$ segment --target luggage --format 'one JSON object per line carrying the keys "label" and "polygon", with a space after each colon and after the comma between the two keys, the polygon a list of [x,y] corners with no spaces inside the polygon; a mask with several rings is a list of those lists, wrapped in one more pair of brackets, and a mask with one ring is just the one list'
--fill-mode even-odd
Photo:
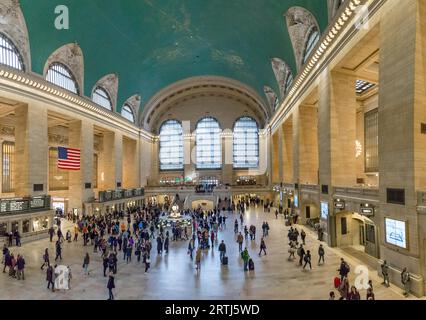
{"label": "luggage", "polygon": [[334,286],[337,290],[340,286],[341,284],[341,281],[339,277],[335,277],[334,282]]}
{"label": "luggage", "polygon": [[252,271],[255,269],[253,260],[251,259],[249,259],[248,266],[249,266],[249,270]]}
{"label": "luggage", "polygon": [[227,264],[228,266],[228,257],[226,256],[225,255],[222,259],[222,265],[226,266]]}

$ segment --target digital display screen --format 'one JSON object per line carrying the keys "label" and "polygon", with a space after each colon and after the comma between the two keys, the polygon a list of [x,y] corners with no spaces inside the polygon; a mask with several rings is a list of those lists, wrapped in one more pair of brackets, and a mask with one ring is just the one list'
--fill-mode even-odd
{"label": "digital display screen", "polygon": [[297,208],[298,208],[298,203],[299,205],[298,200],[298,195],[294,195],[294,207]]}
{"label": "digital display screen", "polygon": [[328,202],[321,202],[321,218],[324,219],[328,219],[329,211],[329,206]]}
{"label": "digital display screen", "polygon": [[403,248],[407,249],[406,232],[406,222],[398,220],[391,219],[389,218],[385,218],[385,220],[386,242],[393,245]]}

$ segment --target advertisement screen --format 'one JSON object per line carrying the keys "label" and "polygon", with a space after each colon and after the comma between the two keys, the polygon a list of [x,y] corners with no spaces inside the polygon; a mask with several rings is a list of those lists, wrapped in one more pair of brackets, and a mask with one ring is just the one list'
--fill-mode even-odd
{"label": "advertisement screen", "polygon": [[297,208],[298,208],[298,195],[294,195],[294,207]]}
{"label": "advertisement screen", "polygon": [[389,218],[385,218],[386,241],[387,243],[403,248],[407,249],[406,234],[406,222],[398,220],[391,219]]}
{"label": "advertisement screen", "polygon": [[327,219],[328,217],[329,211],[329,207],[328,202],[321,202],[321,218],[323,219]]}

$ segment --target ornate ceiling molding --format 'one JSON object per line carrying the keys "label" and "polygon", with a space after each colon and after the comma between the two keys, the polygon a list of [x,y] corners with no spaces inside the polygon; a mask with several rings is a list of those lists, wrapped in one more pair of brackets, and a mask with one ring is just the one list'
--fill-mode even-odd
{"label": "ornate ceiling molding", "polygon": [[0,135],[11,137],[14,137],[15,135],[15,128],[11,126],[1,125],[0,128]]}
{"label": "ornate ceiling molding", "polygon": [[139,113],[141,102],[141,96],[137,94],[130,97],[123,103],[128,105],[132,108],[135,118],[135,120],[139,119]]}
{"label": "ornate ceiling molding", "polygon": [[272,58],[271,61],[272,68],[279,87],[281,99],[282,97],[283,99],[286,93],[286,81],[288,77],[288,76],[292,74],[292,72],[290,68],[286,62],[279,58]]}
{"label": "ornate ceiling molding", "polygon": [[279,101],[277,94],[275,93],[273,89],[268,86],[264,86],[264,91],[265,95],[267,98],[270,109],[273,111],[278,107]]}
{"label": "ornate ceiling molding", "polygon": [[265,105],[263,101],[254,90],[243,84],[235,80],[222,77],[195,77],[179,81],[157,93],[146,105],[139,117],[141,127],[148,131],[153,132],[156,121],[167,110],[183,101],[204,96],[219,96],[225,98],[236,100],[250,108],[258,117],[262,126],[267,124],[272,113],[269,107]]}
{"label": "ornate ceiling molding", "polygon": [[29,39],[28,30],[26,24],[25,19],[21,10],[20,5],[18,0],[0,0],[0,32],[5,34],[14,44],[17,48],[22,57],[26,72],[27,71],[31,71],[31,57]]}

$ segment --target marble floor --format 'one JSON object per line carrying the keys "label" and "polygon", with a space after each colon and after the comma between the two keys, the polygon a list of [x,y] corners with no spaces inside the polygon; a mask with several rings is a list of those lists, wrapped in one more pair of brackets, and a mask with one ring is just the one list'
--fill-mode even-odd
{"label": "marble floor", "polygon": [[[227,300],[244,299],[326,300],[333,287],[333,280],[337,273],[340,258],[344,257],[349,263],[352,269],[363,263],[339,249],[325,247],[326,253],[326,263],[322,266],[316,266],[318,242],[314,233],[305,228],[308,234],[306,246],[313,254],[313,270],[302,270],[295,261],[288,261],[287,229],[281,216],[277,221],[272,213],[266,214],[262,210],[252,208],[245,215],[245,225],[255,224],[260,231],[263,220],[269,221],[270,233],[266,240],[268,255],[259,258],[258,254],[260,238],[246,244],[257,268],[252,272],[243,272],[243,266],[233,232],[233,222],[237,215],[229,214],[227,230],[219,232],[219,241],[224,240],[227,245],[229,260],[229,265],[225,267],[220,265],[218,248],[205,252],[202,259],[201,271],[197,274],[193,263],[187,255],[187,242],[171,242],[169,254],[160,256],[153,250],[150,273],[144,273],[144,267],[135,260],[127,265],[120,254],[115,293],[116,299],[173,299],[186,300],[201,299],[208,300],[223,299]],[[54,244],[45,239],[26,244],[22,248],[11,247],[15,254],[23,253],[27,263],[25,281],[20,281],[11,278],[6,274],[0,272],[0,299],[61,300],[65,299],[104,300],[108,297],[106,286],[108,279],[103,277],[102,262],[99,254],[93,253],[92,247],[83,247],[82,243],[64,243],[62,264],[71,266],[73,277],[70,291],[62,292],[52,292],[46,289],[45,272],[40,270],[44,248],[48,248],[52,256],[54,252]],[[374,270],[370,269],[370,274],[375,290],[376,299],[381,300],[405,299],[398,287],[385,288]],[[84,275],[82,267],[83,258],[88,249],[91,257],[90,272],[88,276]],[[361,298],[365,300],[366,291],[361,291]],[[354,281],[353,270],[350,275],[350,283]],[[416,299],[412,295],[407,299]]]}

